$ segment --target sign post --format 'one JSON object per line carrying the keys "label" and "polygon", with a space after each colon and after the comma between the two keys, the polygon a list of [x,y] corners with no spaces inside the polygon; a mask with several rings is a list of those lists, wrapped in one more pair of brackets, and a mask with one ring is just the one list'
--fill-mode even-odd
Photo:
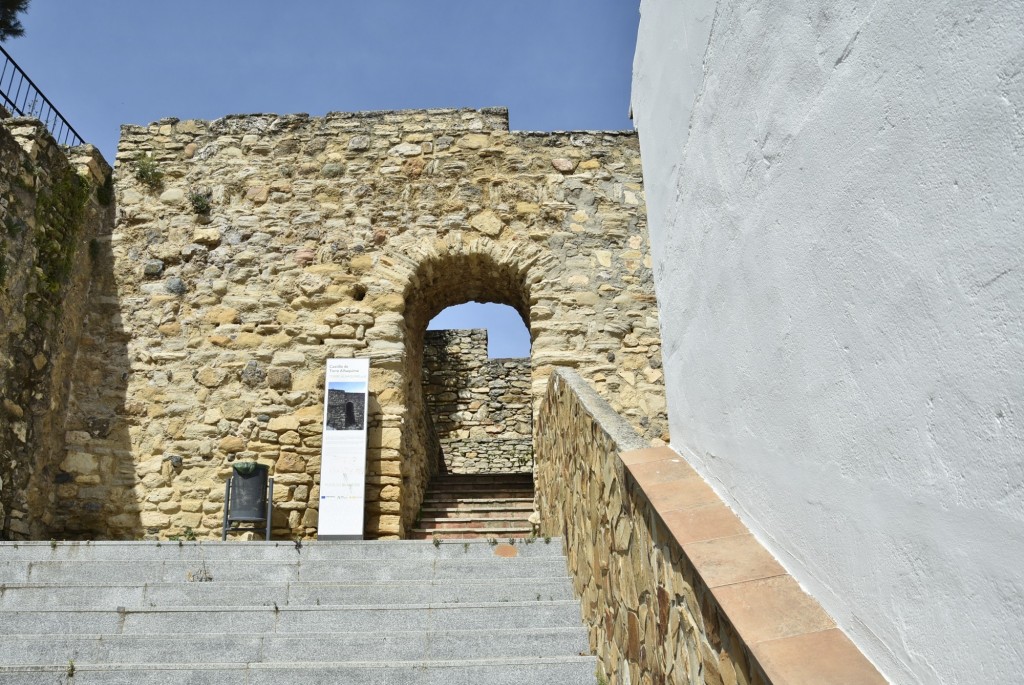
{"label": "sign post", "polygon": [[364,358],[350,359],[328,359],[326,373],[319,505],[318,540],[354,540],[363,538],[367,433],[369,360]]}

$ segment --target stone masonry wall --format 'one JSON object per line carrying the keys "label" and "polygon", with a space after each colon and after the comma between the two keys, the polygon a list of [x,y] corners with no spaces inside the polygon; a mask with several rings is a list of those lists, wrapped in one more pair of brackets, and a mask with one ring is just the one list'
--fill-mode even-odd
{"label": "stone masonry wall", "polygon": [[425,399],[444,453],[447,468],[450,473],[532,473],[533,461],[531,370],[529,359],[489,359],[487,330],[429,330],[425,336],[423,371]]}
{"label": "stone masonry wall", "polygon": [[219,533],[224,481],[236,459],[254,459],[271,466],[275,481],[274,536],[303,537],[317,534],[324,362],[331,357],[368,357],[371,361],[365,531],[368,537],[401,537],[414,521],[429,478],[434,471],[422,389],[423,340],[427,322],[445,307],[473,299],[510,304],[530,323],[535,402],[556,365],[578,368],[650,441],[667,440],[659,331],[647,243],[637,140],[633,133],[509,133],[505,110],[432,110],[307,116],[245,115],[210,121],[163,120],[148,126],[123,126],[116,171],[117,220],[111,242],[113,277],[94,297],[74,372],[75,397],[68,421],[69,467],[58,528],[75,537],[167,537],[191,529],[207,539]]}
{"label": "stone masonry wall", "polygon": [[[38,120],[27,118],[7,118],[0,121],[0,359],[0,539],[48,537],[61,485],[73,478],[64,468],[64,422],[67,409],[70,371],[79,340],[90,286],[102,266],[103,241],[112,228],[110,169],[94,147],[88,145],[62,150]],[[93,476],[81,475],[80,484],[88,484]]]}

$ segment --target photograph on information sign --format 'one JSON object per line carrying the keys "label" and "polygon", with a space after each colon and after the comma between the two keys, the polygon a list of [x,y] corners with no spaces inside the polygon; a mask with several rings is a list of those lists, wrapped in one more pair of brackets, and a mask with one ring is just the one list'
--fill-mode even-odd
{"label": "photograph on information sign", "polygon": [[328,393],[326,419],[326,429],[331,430],[364,430],[365,422],[365,413],[366,383],[360,382],[329,382],[328,387]]}

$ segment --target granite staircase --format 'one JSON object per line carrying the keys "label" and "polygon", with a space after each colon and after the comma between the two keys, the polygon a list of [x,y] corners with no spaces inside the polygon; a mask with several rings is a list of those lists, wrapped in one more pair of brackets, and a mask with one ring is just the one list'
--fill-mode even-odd
{"label": "granite staircase", "polygon": [[595,667],[558,540],[532,540],[510,545],[484,541],[314,542],[299,545],[288,542],[0,543],[0,685],[141,685],[179,683],[198,685],[304,685],[355,683],[363,685],[593,683]]}
{"label": "granite staircase", "polygon": [[528,538],[533,535],[533,527],[528,518],[534,511],[534,486],[532,473],[522,474],[448,474],[435,477],[430,483],[422,504],[419,518],[410,535],[414,539],[494,539],[505,541],[510,538]]}

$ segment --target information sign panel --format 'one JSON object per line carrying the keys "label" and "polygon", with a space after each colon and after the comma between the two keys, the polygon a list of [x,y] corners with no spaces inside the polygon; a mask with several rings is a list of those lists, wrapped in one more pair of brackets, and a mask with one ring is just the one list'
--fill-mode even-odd
{"label": "information sign panel", "polygon": [[325,391],[321,469],[318,538],[328,540],[363,539],[367,435],[367,423],[369,360],[363,358],[327,360]]}

